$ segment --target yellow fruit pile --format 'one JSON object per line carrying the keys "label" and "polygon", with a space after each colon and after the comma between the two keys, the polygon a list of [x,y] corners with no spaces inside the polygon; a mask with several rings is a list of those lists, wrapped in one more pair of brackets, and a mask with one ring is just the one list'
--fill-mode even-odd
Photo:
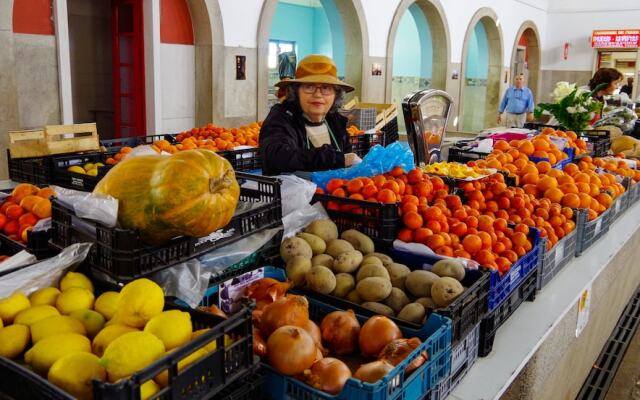
{"label": "yellow fruit pile", "polygon": [[432,164],[426,165],[421,168],[424,173],[461,179],[468,178],[478,178],[489,174],[490,172],[484,169],[469,166],[454,162],[440,162]]}
{"label": "yellow fruit pile", "polygon": [[99,162],[95,163],[87,163],[83,166],[76,165],[68,167],[67,171],[92,176],[97,176],[100,168],[106,166],[102,163]]}
{"label": "yellow fruit pile", "polygon": [[[112,383],[128,377],[208,330],[193,331],[190,313],[177,310],[164,311],[164,292],[156,283],[144,278],[133,281],[123,287],[120,292],[104,292],[95,299],[93,283],[82,273],[68,272],[59,283],[58,288],[52,287],[41,288],[27,296],[21,292],[17,292],[8,297],[0,299],[0,356],[12,359],[24,358],[26,365],[51,382],[79,399],[92,399],[92,380],[96,379]],[[141,398],[145,399],[153,395],[168,384],[168,372],[164,371],[141,386]],[[179,363],[179,370],[216,349],[215,342],[195,352]]]}

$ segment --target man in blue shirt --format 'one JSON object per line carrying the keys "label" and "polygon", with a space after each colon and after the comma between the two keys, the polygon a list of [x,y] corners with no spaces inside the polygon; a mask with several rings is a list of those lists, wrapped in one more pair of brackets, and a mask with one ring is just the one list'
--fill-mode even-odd
{"label": "man in blue shirt", "polygon": [[533,95],[530,89],[524,86],[524,74],[517,74],[515,81],[515,85],[507,89],[499,107],[499,113],[497,119],[498,124],[502,124],[502,114],[505,113],[505,127],[522,128],[526,121],[533,121],[534,102]]}

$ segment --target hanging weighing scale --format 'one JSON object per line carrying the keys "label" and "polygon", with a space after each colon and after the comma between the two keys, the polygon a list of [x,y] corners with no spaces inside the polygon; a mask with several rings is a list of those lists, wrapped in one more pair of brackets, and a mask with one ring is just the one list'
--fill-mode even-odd
{"label": "hanging weighing scale", "polygon": [[407,139],[414,154],[415,163],[417,166],[434,163],[440,161],[441,148],[446,131],[447,124],[453,98],[444,91],[432,89],[427,89],[410,93],[402,100],[402,106],[407,134]]}

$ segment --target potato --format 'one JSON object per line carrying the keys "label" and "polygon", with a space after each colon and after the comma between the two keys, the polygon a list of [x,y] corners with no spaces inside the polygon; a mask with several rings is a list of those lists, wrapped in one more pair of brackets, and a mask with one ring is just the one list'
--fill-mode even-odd
{"label": "potato", "polygon": [[353,250],[342,253],[334,259],[333,267],[333,271],[340,273],[351,273],[357,270],[359,265],[362,261],[362,255],[359,251]]}
{"label": "potato", "polygon": [[345,298],[355,287],[355,281],[352,275],[347,273],[339,273],[335,275],[336,279],[336,286],[331,295],[336,297]]}
{"label": "potato", "polygon": [[431,286],[433,282],[440,278],[437,275],[429,271],[421,270],[416,270],[409,273],[406,277],[405,282],[405,286],[408,292],[417,298],[422,297],[431,297]]}
{"label": "potato", "polygon": [[427,311],[430,309],[435,309],[439,307],[435,304],[435,303],[431,297],[423,297],[416,299],[415,302],[421,304],[425,309]]}
{"label": "potato", "polygon": [[366,303],[362,303],[362,306],[378,314],[383,315],[389,317],[394,317],[395,315],[394,311],[389,307],[383,304],[376,302],[364,302]]}
{"label": "potato", "polygon": [[426,312],[424,308],[421,304],[417,303],[410,303],[405,306],[398,314],[397,316],[399,319],[418,324],[421,324],[425,316]]}
{"label": "potato", "polygon": [[372,252],[374,253],[369,253],[365,258],[373,257],[377,258],[382,261],[383,265],[386,266],[394,262],[393,261],[389,256],[381,253]]}
{"label": "potato", "polygon": [[313,255],[312,249],[306,241],[300,238],[296,237],[291,237],[286,239],[281,243],[280,250],[280,254],[285,263],[291,259],[296,256],[301,256],[310,259]]}
{"label": "potato", "polygon": [[411,302],[407,295],[401,290],[397,288],[393,287],[389,296],[385,299],[384,299],[383,303],[393,309],[396,314],[400,312],[405,306]]}
{"label": "potato", "polygon": [[390,280],[389,274],[385,267],[379,265],[373,264],[367,264],[361,266],[358,270],[356,277],[356,281],[359,282],[364,279],[370,277],[381,277]]}
{"label": "potato", "polygon": [[312,268],[311,260],[305,257],[299,256],[295,256],[288,261],[286,265],[286,273],[288,278],[291,279],[295,286],[302,286],[306,283],[305,277],[306,273]]}
{"label": "potato", "polygon": [[323,294],[329,294],[335,289],[336,285],[336,278],[331,270],[323,266],[313,266],[307,273],[305,277],[308,287],[317,292]]}
{"label": "potato", "polygon": [[357,291],[357,290],[354,289],[350,291],[346,297],[346,301],[347,300],[353,303],[360,304],[362,303],[362,300],[360,296]]}
{"label": "potato", "polygon": [[448,305],[464,292],[464,289],[458,280],[450,277],[440,277],[431,285],[431,296],[433,300],[440,308]]}
{"label": "potato", "polygon": [[353,246],[348,242],[344,240],[340,239],[335,239],[328,242],[327,243],[326,253],[335,258],[337,258],[340,254],[351,251],[355,250]]}
{"label": "potato", "polygon": [[365,301],[370,301],[375,302],[383,300],[388,297],[391,292],[392,287],[390,282],[388,279],[377,277],[368,277],[357,283],[356,288],[361,298]]}
{"label": "potato", "polygon": [[345,231],[340,235],[341,239],[345,240],[351,243],[355,249],[359,251],[364,254],[368,254],[375,251],[375,247],[373,242],[371,238],[364,234],[354,229],[350,229]]}
{"label": "potato", "polygon": [[386,268],[389,273],[390,279],[393,287],[396,287],[402,290],[405,290],[405,281],[407,276],[411,271],[406,265],[397,263],[392,263],[388,265],[387,264]]}
{"label": "potato", "polygon": [[324,240],[317,236],[309,233],[298,233],[297,236],[301,238],[307,242],[310,246],[312,250],[314,256],[319,255],[324,253],[326,249],[326,244]]}
{"label": "potato", "polygon": [[382,266],[384,266],[382,262],[379,258],[375,257],[370,257],[364,256],[361,266],[372,264]]}
{"label": "potato", "polygon": [[338,230],[336,224],[332,221],[328,219],[320,219],[314,221],[305,228],[305,232],[315,235],[319,237],[326,242],[333,240],[338,238]]}
{"label": "potato", "polygon": [[333,266],[334,258],[327,254],[322,254],[314,256],[311,260],[311,262],[312,266],[319,265],[324,266],[331,269]]}
{"label": "potato", "polygon": [[431,272],[432,272],[441,277],[450,277],[454,278],[459,281],[463,281],[465,274],[465,270],[464,265],[460,261],[453,259],[444,259],[436,262],[432,267]]}

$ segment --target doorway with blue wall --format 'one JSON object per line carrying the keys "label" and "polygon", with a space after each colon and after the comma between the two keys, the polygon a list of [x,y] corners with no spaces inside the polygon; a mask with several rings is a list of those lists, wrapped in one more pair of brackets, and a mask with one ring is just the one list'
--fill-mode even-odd
{"label": "doorway with blue wall", "polygon": [[[269,36],[268,53],[268,108],[277,102],[275,84],[283,77],[280,75],[292,75],[295,71],[295,63],[311,54],[323,54],[332,58],[336,62],[339,79],[344,79],[345,73],[345,41],[342,20],[334,0],[279,0],[273,19]],[[282,53],[293,53],[296,57],[288,57],[288,62],[293,64],[288,68],[278,68]]]}

